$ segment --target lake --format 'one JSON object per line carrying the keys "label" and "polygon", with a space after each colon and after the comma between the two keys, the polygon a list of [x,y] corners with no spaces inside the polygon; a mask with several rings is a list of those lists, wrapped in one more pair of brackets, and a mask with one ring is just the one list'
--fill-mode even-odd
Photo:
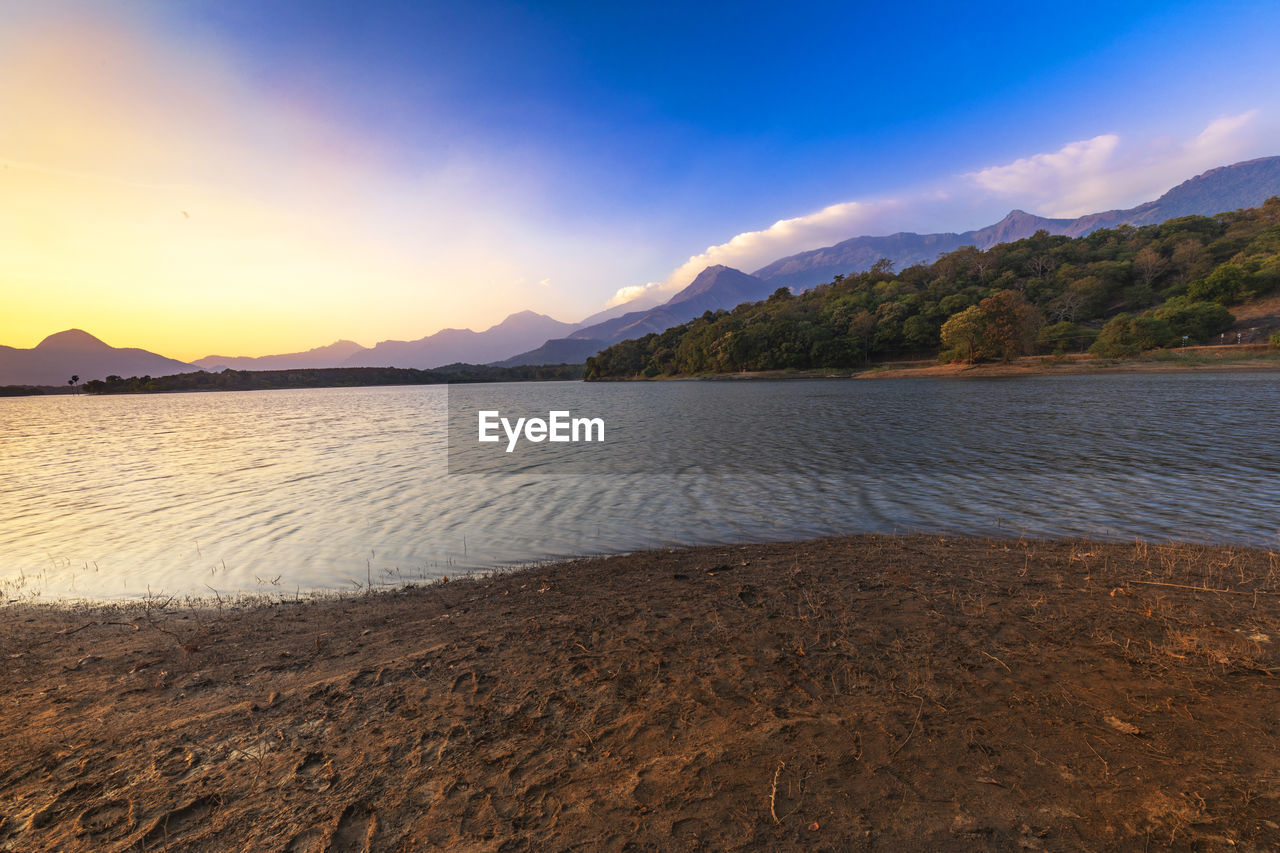
{"label": "lake", "polygon": [[[244,592],[283,595],[415,582],[480,569],[565,557],[676,545],[793,539],[845,533],[910,531],[1195,541],[1276,547],[1280,524],[1280,375],[1271,373],[1186,373],[973,380],[826,380],[627,383],[540,383],[120,396],[67,396],[0,399],[0,590],[9,598],[120,598],[152,594],[213,596]],[[448,429],[451,411],[478,407],[524,414],[561,408],[604,420],[603,444],[525,445],[508,456],[503,443],[479,445],[467,416]]]}

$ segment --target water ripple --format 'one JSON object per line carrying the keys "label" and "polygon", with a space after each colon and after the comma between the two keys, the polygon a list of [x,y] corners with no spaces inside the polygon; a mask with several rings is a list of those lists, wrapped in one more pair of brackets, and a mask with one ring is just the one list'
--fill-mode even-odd
{"label": "water ripple", "polygon": [[[449,475],[446,462],[446,390],[439,387],[344,389],[95,398],[70,396],[0,400],[0,581],[9,595],[116,597],[152,593],[287,592],[428,579],[470,568],[678,544],[795,538],[838,533],[908,530],[1225,542],[1275,547],[1280,529],[1280,382],[1271,374],[1188,374],[969,381],[538,384],[485,386],[500,408],[536,406],[551,392],[575,398],[615,426],[616,447],[636,463],[631,473],[562,473],[532,459],[504,473]],[[553,459],[570,470],[589,454],[571,445]]]}

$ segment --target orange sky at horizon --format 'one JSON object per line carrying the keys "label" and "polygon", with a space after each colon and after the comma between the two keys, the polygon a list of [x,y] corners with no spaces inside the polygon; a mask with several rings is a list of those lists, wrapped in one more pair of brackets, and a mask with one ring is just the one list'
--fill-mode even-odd
{"label": "orange sky at horizon", "polygon": [[251,356],[305,350],[345,338],[369,346],[386,339],[416,339],[446,327],[485,328],[526,307],[572,321],[598,308],[545,287],[546,271],[533,265],[566,248],[537,233],[512,239],[512,252],[492,252],[494,234],[521,234],[519,186],[505,184],[464,159],[436,164],[433,172],[409,174],[381,160],[378,144],[335,126],[303,106],[255,91],[215,49],[199,44],[167,45],[141,27],[55,19],[21,35],[0,36],[0,224],[0,344],[29,349],[51,333],[78,327],[114,346],[139,347],[185,361],[213,354]]}

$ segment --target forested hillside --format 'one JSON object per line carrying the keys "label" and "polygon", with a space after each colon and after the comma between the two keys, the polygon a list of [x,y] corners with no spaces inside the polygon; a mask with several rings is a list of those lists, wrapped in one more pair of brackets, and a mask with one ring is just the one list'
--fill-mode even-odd
{"label": "forested hillside", "polygon": [[1208,342],[1235,322],[1227,307],[1280,291],[1280,198],[1272,197],[1262,207],[1209,217],[1191,216],[1142,227],[1119,226],[1074,239],[1041,231],[1029,238],[981,251],[969,246],[941,256],[936,262],[895,272],[887,262],[796,294],[782,287],[765,301],[743,304],[730,311],[707,312],[686,324],[610,347],[587,361],[585,379],[608,379],[783,369],[849,368],[884,359],[915,355],[969,360],[1006,359],[1022,354],[1090,350],[1110,357],[1158,347]]}

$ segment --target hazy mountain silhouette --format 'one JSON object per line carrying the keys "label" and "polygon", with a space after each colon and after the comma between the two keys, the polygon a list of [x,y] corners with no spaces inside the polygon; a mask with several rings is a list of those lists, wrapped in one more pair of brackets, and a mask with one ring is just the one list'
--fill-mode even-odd
{"label": "hazy mountain silhouette", "polygon": [[707,311],[765,298],[778,287],[724,265],[715,265],[705,269],[685,288],[657,307],[629,312],[602,322],[578,328],[565,338],[547,341],[540,347],[499,362],[503,366],[581,362],[610,344],[654,332],[660,332],[689,320]]}
{"label": "hazy mountain silhouette", "polygon": [[509,315],[504,321],[481,332],[464,329],[446,329],[415,341],[385,341],[356,353],[343,362],[341,366],[387,366],[428,369],[459,362],[478,364],[490,363],[533,348],[551,338],[566,336],[576,328],[575,324],[562,322],[528,310]]}
{"label": "hazy mountain silhouette", "polygon": [[337,367],[358,353],[369,351],[365,347],[348,340],[340,340],[335,343],[301,352],[257,357],[242,357],[211,355],[196,360],[192,363],[204,369],[215,372],[228,368],[238,370],[275,370]]}
{"label": "hazy mountain silhouette", "polygon": [[65,385],[72,375],[78,375],[81,381],[104,378],[109,375],[132,376],[159,376],[195,370],[192,365],[136,348],[116,348],[79,329],[71,329],[48,336],[31,350],[0,346],[0,385]]}
{"label": "hazy mountain silhouette", "polygon": [[704,269],[688,286],[659,306],[650,309],[630,312],[598,324],[582,327],[567,336],[574,339],[616,341],[640,336],[652,332],[659,332],[697,316],[706,311],[765,298],[777,288],[759,279],[727,266],[715,265]]}
{"label": "hazy mountain silhouette", "polygon": [[577,324],[579,328],[596,325],[621,316],[628,313],[644,311],[662,304],[665,300],[659,295],[655,297],[653,291],[649,291],[636,298],[627,302],[604,309],[585,318]]}
{"label": "hazy mountain silhouette", "polygon": [[536,349],[494,363],[494,366],[505,367],[532,365],[579,364],[611,344],[603,340],[591,339],[562,338],[549,340]]}

